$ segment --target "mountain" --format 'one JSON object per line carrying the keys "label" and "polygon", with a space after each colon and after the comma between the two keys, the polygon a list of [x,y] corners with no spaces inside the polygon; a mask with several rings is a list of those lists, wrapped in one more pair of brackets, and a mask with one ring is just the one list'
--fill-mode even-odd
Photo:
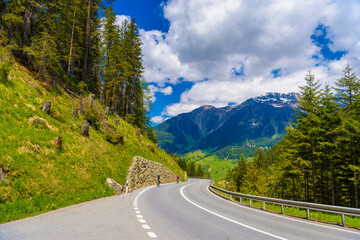
{"label": "mountain", "polygon": [[183,154],[198,149],[203,150],[216,151],[231,146],[240,146],[257,147],[255,146],[269,147],[275,144],[280,139],[294,112],[294,108],[296,105],[297,93],[268,93],[265,95],[249,99],[238,105],[219,108],[206,105],[187,113],[181,114],[166,121],[154,127],[155,132],[157,136],[159,144],[163,149]]}

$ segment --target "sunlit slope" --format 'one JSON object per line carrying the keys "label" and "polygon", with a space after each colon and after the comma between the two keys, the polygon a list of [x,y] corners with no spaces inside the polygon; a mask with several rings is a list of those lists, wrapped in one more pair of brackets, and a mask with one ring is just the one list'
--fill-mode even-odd
{"label": "sunlit slope", "polygon": [[[35,80],[28,71],[14,61],[7,79],[1,78],[0,83],[0,167],[2,167],[6,182],[0,180],[0,223],[25,217],[68,205],[115,194],[106,184],[106,178],[111,177],[121,184],[125,183],[128,168],[134,155],[139,156],[162,163],[175,173],[183,176],[181,169],[167,154],[142,135],[138,135],[135,128],[120,118],[118,126],[114,125],[115,116],[110,114],[107,120],[118,134],[124,136],[124,144],[113,144],[106,140],[106,134],[90,125],[89,137],[81,136],[81,128],[84,122],[84,116],[80,114],[78,119],[72,113],[72,109],[79,106],[79,99],[69,95],[62,89],[54,89],[44,88],[42,83]],[[7,52],[1,47],[0,52],[0,67],[9,61],[13,61]],[[51,111],[50,116],[40,109],[47,100],[51,100]],[[57,148],[53,141],[57,137],[63,137],[62,149]],[[106,108],[100,105],[97,100],[97,105],[101,112]],[[39,121],[35,119],[44,119]]]}

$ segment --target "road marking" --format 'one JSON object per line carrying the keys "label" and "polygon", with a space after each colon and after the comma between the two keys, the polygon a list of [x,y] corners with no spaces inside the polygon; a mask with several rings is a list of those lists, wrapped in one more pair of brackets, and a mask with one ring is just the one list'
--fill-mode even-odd
{"label": "road marking", "polygon": [[190,184],[182,187],[180,191],[181,194],[183,198],[189,202],[197,207],[214,215],[239,225],[250,229],[264,234],[275,238],[283,240],[287,240],[287,239],[261,230],[247,225],[236,221],[232,219],[226,217],[211,211],[193,202],[185,196],[183,192],[185,187],[191,186],[192,185],[199,182],[195,182],[195,183]]}
{"label": "road marking", "polygon": [[356,232],[352,230],[343,229],[338,227],[333,227],[324,225],[322,225],[327,223],[324,223],[320,222],[314,223],[307,221],[309,220],[303,219],[304,220],[295,219],[290,216],[283,214],[285,215],[281,215],[275,214],[271,212],[266,211],[250,207],[251,206],[245,206],[241,204],[229,201],[213,193],[207,187],[208,192],[212,194],[214,196],[224,201],[226,201],[238,207],[240,207],[249,210],[256,211],[263,214],[267,214],[272,216],[282,218],[293,221],[300,222],[306,224],[314,225],[315,226],[322,227],[334,230],[343,231],[349,233],[351,233],[360,234],[360,232]]}
{"label": "road marking", "polygon": [[151,238],[157,238],[156,234],[152,232],[147,232],[147,233],[150,237]]}
{"label": "road marking", "polygon": [[[140,192],[135,198],[133,203],[134,209],[136,214],[139,214],[140,212],[138,206],[138,200],[141,194],[142,194],[147,190],[153,187],[154,186],[147,188]],[[146,223],[146,221],[144,220],[142,215],[136,215],[138,219],[139,222],[142,223]],[[152,232],[147,232],[150,238],[157,238],[156,234]],[[149,225],[143,224],[142,225],[142,227],[147,230],[151,229]]]}
{"label": "road marking", "polygon": [[149,225],[144,224],[141,226],[145,229],[150,229]]}

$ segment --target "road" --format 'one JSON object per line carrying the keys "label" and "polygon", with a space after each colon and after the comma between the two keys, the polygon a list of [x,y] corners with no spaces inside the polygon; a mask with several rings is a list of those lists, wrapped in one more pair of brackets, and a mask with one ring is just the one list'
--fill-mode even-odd
{"label": "road", "polygon": [[291,218],[277,214],[273,214],[268,212],[239,205],[226,201],[210,193],[207,188],[209,180],[197,180],[193,179],[188,182],[177,184],[168,184],[141,189],[130,194],[110,197],[76,205],[22,220],[0,225],[0,240],[15,239],[31,240],[36,239],[128,239],[182,239],[287,239],[360,239],[360,231],[347,229],[326,224],[318,224],[311,221]]}

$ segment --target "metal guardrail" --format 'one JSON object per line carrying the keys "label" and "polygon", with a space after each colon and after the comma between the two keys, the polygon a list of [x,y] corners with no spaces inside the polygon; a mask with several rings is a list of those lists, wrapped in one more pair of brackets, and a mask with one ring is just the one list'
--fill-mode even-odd
{"label": "metal guardrail", "polygon": [[[242,203],[242,199],[246,199],[250,200],[250,206],[252,206],[252,201],[259,201],[264,203],[262,209],[266,211],[266,203],[273,204],[281,206],[281,214],[284,214],[284,206],[295,207],[307,210],[307,219],[311,218],[310,217],[310,210],[322,212],[332,213],[341,215],[342,222],[342,226],[345,227],[345,215],[360,217],[360,208],[353,208],[330,205],[320,204],[306,202],[296,201],[281,199],[271,198],[259,196],[245,194],[229,191],[215,186],[212,180],[209,185],[209,190],[215,194],[227,199],[234,201],[232,197],[238,197],[241,204]],[[225,197],[227,193],[230,197]],[[216,192],[216,190],[220,192]],[[223,193],[224,195],[220,194]]]}

